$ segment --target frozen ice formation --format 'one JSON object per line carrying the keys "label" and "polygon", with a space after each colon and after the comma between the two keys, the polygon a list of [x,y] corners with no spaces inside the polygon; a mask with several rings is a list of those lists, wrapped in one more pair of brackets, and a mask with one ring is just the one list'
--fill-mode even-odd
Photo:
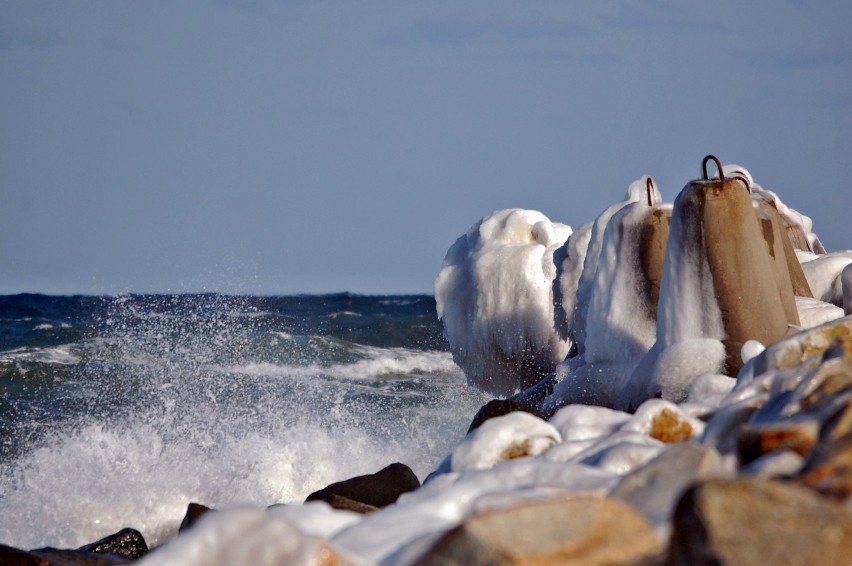
{"label": "frozen ice formation", "polygon": [[[749,171],[740,165],[718,166],[722,178],[705,173],[703,178],[689,182],[671,205],[663,203],[659,189],[647,174],[629,185],[625,198],[608,207],[597,218],[574,231],[533,211],[505,210],[486,217],[453,245],[435,284],[438,307],[454,357],[474,386],[504,397],[528,389],[512,398],[536,415],[551,416],[564,406],[579,403],[633,411],[647,399],[658,397],[678,403],[688,399],[694,380],[736,376],[741,366],[763,347],[799,329],[817,326],[850,312],[852,273],[842,274],[852,263],[852,251],[825,252],[809,218],[784,204],[777,194],[758,185]],[[535,237],[535,226],[558,227],[546,232],[560,237]],[[534,376],[540,378],[549,370],[550,374],[532,390]]]}
{"label": "frozen ice formation", "polygon": [[438,315],[442,319],[455,361],[464,371],[470,383],[494,394],[507,395],[530,386],[552,370],[568,353],[570,342],[559,336],[553,328],[552,284],[556,270],[552,257],[555,249],[563,245],[572,232],[569,226],[553,222],[537,211],[508,209],[494,212],[477,223],[449,249],[434,286]]}

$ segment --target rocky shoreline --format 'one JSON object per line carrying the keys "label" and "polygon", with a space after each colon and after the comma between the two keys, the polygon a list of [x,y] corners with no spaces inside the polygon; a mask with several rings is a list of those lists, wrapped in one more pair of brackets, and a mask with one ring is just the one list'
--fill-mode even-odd
{"label": "rocky shoreline", "polygon": [[[802,217],[755,184],[745,169],[719,167],[720,178],[705,179],[688,184],[673,206],[663,206],[652,182],[644,179],[634,194],[576,233],[546,225],[541,214],[494,213],[453,246],[436,285],[439,306],[455,357],[473,383],[498,393],[521,390],[488,403],[472,419],[470,432],[422,484],[405,464],[394,463],[372,474],[344,480],[311,494],[303,504],[212,511],[196,503],[190,504],[177,537],[150,551],[140,532],[129,529],[75,550],[0,548],[0,563],[53,565],[114,564],[505,564],[846,564],[852,554],[852,253],[826,254]],[[478,322],[466,296],[509,295],[510,312]],[[476,262],[494,264],[501,273],[502,288],[492,281]],[[518,349],[502,335],[507,327],[523,338]],[[524,240],[514,244],[501,230],[515,230]],[[532,266],[543,272],[539,281],[526,281]],[[486,234],[500,245],[482,244]],[[493,258],[510,258],[504,266]]]}
{"label": "rocky shoreline", "polygon": [[[492,468],[536,459],[584,439],[583,422],[600,422],[603,414],[617,428],[585,449],[603,469],[619,448],[633,447],[633,458],[644,459],[635,450],[639,443],[612,443],[612,438],[628,431],[646,437],[655,454],[613,482],[605,497],[551,487],[550,494],[536,493],[495,503],[482,511],[473,510],[452,528],[444,530],[415,557],[399,556],[399,563],[438,564],[552,563],[665,564],[816,564],[842,564],[852,551],[852,379],[852,316],[795,335],[766,349],[753,364],[766,367],[729,394],[714,413],[693,416],[681,406],[656,399],[632,415],[598,407],[571,407],[549,423],[531,415],[516,413],[488,420],[465,439],[453,455],[464,455],[464,447],[480,445],[495,453]],[[0,546],[2,564],[85,565],[170,562],[170,547],[178,547],[184,537],[194,546],[212,541],[195,553],[223,553],[220,541],[212,534],[227,524],[230,513],[238,523],[247,514],[274,517],[286,506],[274,506],[266,510],[219,510],[220,520],[206,524],[199,505],[189,507],[179,537],[151,553],[138,531],[128,529],[76,550],[39,549],[27,551]],[[407,467],[397,463],[373,475],[333,484],[307,498],[328,514],[378,516],[397,505],[397,497],[430,487],[420,485]],[[361,564],[332,541],[298,531],[298,522],[293,522],[289,555],[276,543],[271,563]],[[242,532],[237,542],[242,549],[258,533]],[[481,454],[470,461],[483,462]]]}

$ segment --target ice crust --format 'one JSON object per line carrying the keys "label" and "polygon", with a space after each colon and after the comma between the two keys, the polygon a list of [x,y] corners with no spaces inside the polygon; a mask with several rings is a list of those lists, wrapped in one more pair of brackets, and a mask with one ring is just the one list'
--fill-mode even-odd
{"label": "ice crust", "polygon": [[[495,212],[475,225],[450,248],[434,287],[440,315],[455,358],[474,386],[504,397],[532,384],[522,377],[557,364],[552,374],[555,387],[542,405],[542,414],[550,416],[566,405],[580,403],[635,410],[645,399],[660,396],[675,403],[687,399],[692,382],[703,374],[720,375],[726,364],[726,333],[705,248],[704,233],[696,194],[683,190],[672,205],[663,203],[660,191],[647,174],[631,183],[624,198],[605,209],[595,220],[574,231],[533,211],[514,209]],[[815,299],[800,297],[795,300],[801,329],[811,327],[838,317],[844,305],[841,271],[852,262],[852,251],[819,255],[807,250],[796,252]],[[643,224],[651,210],[671,211],[671,223],[657,305],[652,304],[646,292],[647,280],[640,264]],[[810,218],[785,205],[775,193],[758,185],[748,170],[740,165],[724,165],[725,176],[741,178],[750,189],[753,207],[772,205],[786,224],[804,235],[808,242],[818,242]]]}
{"label": "ice crust", "polygon": [[495,211],[477,223],[449,249],[434,286],[438,316],[443,322],[454,357],[472,385],[498,395],[507,395],[529,386],[555,367],[568,354],[569,342],[554,331],[552,285],[556,271],[552,255],[571,235],[571,227],[560,223],[553,223],[540,212],[517,209]]}

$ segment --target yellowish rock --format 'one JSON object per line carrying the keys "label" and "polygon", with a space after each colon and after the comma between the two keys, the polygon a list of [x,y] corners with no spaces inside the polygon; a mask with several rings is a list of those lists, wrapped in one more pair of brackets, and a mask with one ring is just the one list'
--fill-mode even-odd
{"label": "yellowish rock", "polygon": [[471,517],[441,537],[428,552],[416,562],[419,566],[454,565],[474,566],[481,565],[561,565],[565,566],[597,564],[620,565],[636,564],[659,555],[661,548],[656,536],[647,522],[635,508],[620,500],[585,497],[532,503],[499,511],[494,511]]}

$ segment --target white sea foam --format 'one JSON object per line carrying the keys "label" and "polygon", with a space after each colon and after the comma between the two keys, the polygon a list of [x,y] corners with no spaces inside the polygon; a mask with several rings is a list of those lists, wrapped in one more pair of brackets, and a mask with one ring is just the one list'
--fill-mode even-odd
{"label": "white sea foam", "polygon": [[[340,479],[374,472],[395,461],[407,463],[421,479],[431,472],[465,432],[471,416],[487,398],[469,387],[448,352],[362,346],[331,337],[297,336],[283,332],[245,335],[223,322],[190,315],[172,317],[140,312],[132,322],[120,313],[110,316],[109,333],[78,345],[100,361],[96,373],[70,376],[62,401],[88,408],[46,428],[13,457],[0,463],[0,507],[17,511],[0,515],[0,542],[22,548],[82,546],[129,525],[139,529],[151,546],[172,537],[190,501],[218,508],[301,502],[310,493]],[[66,347],[47,349],[20,349],[0,353],[0,360],[12,361],[38,358],[53,363],[78,363],[81,358]],[[259,350],[231,358],[228,351],[250,343]]]}
{"label": "white sea foam", "polygon": [[352,362],[329,365],[313,364],[304,365],[292,364],[276,364],[268,362],[252,362],[239,365],[223,366],[219,368],[222,372],[258,376],[273,376],[295,378],[306,378],[321,376],[343,379],[363,380],[378,379],[391,376],[408,376],[412,374],[447,374],[462,377],[461,371],[453,361],[450,353],[438,351],[425,351],[402,348],[378,348],[362,346],[353,347],[363,355],[363,359]]}
{"label": "white sea foam", "polygon": [[[327,414],[298,397],[266,398],[250,409],[222,407],[215,399],[198,398],[195,405],[167,402],[131,418],[110,423],[83,422],[67,432],[56,431],[40,441],[40,447],[0,467],[4,482],[0,488],[2,507],[17,510],[0,518],[0,540],[26,549],[41,546],[74,547],[93,541],[130,524],[139,529],[152,546],[173,535],[189,501],[219,508],[242,504],[265,505],[278,502],[300,502],[312,491],[343,478],[373,472],[394,461],[408,462],[422,478],[434,467],[467,425],[467,418],[482,401],[481,397],[445,399],[445,407],[412,406],[404,419],[396,420],[379,407],[347,402],[343,390],[340,399]],[[175,388],[158,390],[168,401]]]}
{"label": "white sea foam", "polygon": [[327,315],[330,319],[336,319],[340,317],[360,317],[364,316],[359,313],[351,311],[337,311],[339,312],[334,312]]}
{"label": "white sea foam", "polygon": [[72,365],[80,362],[80,357],[70,351],[70,346],[60,346],[49,348],[21,348],[0,352],[0,362],[12,363],[20,361],[24,361],[63,365]]}

